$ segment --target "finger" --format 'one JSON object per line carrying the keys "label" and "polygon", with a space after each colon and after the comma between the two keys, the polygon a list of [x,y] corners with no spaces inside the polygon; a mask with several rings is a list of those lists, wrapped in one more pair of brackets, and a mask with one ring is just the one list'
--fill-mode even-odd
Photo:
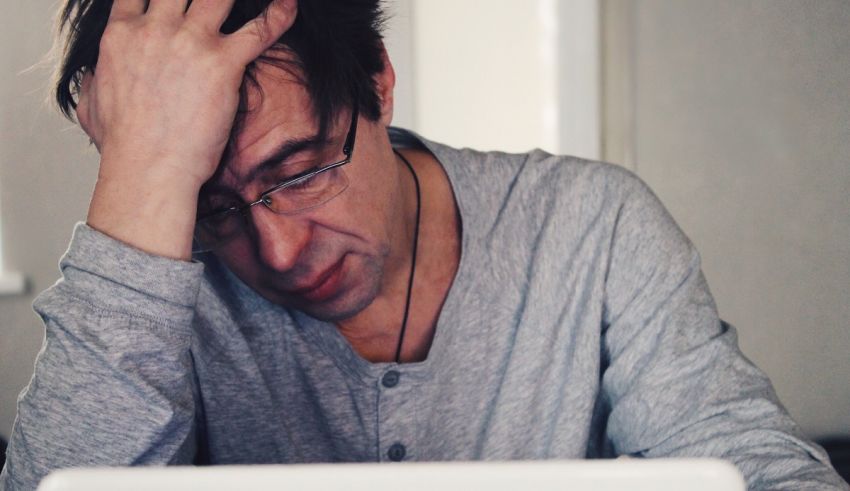
{"label": "finger", "polygon": [[273,0],[266,10],[264,15],[252,20],[228,37],[227,42],[235,57],[241,60],[246,65],[252,62],[277,41],[291,26],[297,14],[297,0]]}
{"label": "finger", "polygon": [[171,17],[178,16],[182,16],[186,11],[187,4],[188,0],[149,0],[149,4],[147,9],[147,13],[156,16],[167,16]]}
{"label": "finger", "polygon": [[193,0],[187,12],[187,21],[195,22],[206,29],[218,31],[228,16],[236,0]]}
{"label": "finger", "polygon": [[114,0],[110,14],[110,19],[123,19],[144,14],[146,5],[146,0]]}

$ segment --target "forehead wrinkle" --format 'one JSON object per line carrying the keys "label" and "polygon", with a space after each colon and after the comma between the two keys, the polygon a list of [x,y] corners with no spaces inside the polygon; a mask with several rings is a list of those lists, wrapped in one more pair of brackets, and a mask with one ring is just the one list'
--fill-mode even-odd
{"label": "forehead wrinkle", "polygon": [[[227,173],[231,180],[237,183],[249,182],[257,178],[260,174],[278,167],[293,156],[302,151],[316,148],[326,143],[326,139],[321,139],[317,129],[316,132],[303,136],[286,137],[281,140],[277,140],[271,148],[254,158],[248,157],[245,161],[239,162],[241,156],[250,146],[241,152],[234,154],[224,165],[223,173]],[[267,136],[261,136],[257,141],[264,140]],[[266,135],[270,134],[274,130],[270,130]]]}
{"label": "forehead wrinkle", "polygon": [[[275,143],[269,150],[248,162],[240,162],[239,165],[234,165],[252,147],[258,144],[263,140],[269,139],[269,135],[276,131],[282,125],[277,125],[267,131],[240,150],[234,150],[222,169],[230,176],[235,183],[242,183],[242,188],[255,179],[262,173],[276,168],[281,165],[292,156],[302,151],[318,148],[331,143],[341,145],[345,135],[334,135],[322,134],[316,123],[315,118],[311,116],[310,123],[310,133],[303,136],[292,136]],[[347,130],[351,124],[347,123],[343,124],[344,114],[340,113],[334,120],[330,129],[333,133],[342,128]]]}
{"label": "forehead wrinkle", "polygon": [[[248,92],[248,109],[231,136],[226,153],[220,165],[220,171],[210,180],[211,188],[226,191],[240,191],[249,185],[253,177],[257,174],[256,170],[280,149],[288,140],[317,140],[319,136],[324,136],[324,144],[336,139],[329,136],[341,127],[348,128],[350,122],[343,122],[345,111],[341,111],[332,119],[326,135],[319,135],[320,131],[312,101],[304,84],[279,67],[262,65],[256,72],[256,86]],[[265,121],[273,122],[271,127],[244,143],[240,141],[251,128],[260,125]],[[274,138],[274,143],[269,145],[270,149],[254,157],[250,155],[251,149]],[[300,128],[306,135],[292,135],[288,128]],[[295,117],[279,118],[279,114],[288,112]]]}
{"label": "forehead wrinkle", "polygon": [[[300,129],[312,136],[317,132],[318,125],[314,105],[305,83],[292,72],[292,67],[286,67],[260,62],[253,67],[252,83],[247,84],[243,95],[245,108],[241,117],[237,118],[238,126],[234,126],[234,131],[230,139],[229,150],[230,160],[241,157],[253,147],[267,139],[274,131],[286,135],[291,127],[294,131],[289,136],[302,139],[306,135],[298,135]],[[255,136],[249,134],[250,140],[244,141],[247,132],[252,132],[252,127],[258,127],[262,132]],[[261,130],[264,123],[270,125],[266,131]]]}

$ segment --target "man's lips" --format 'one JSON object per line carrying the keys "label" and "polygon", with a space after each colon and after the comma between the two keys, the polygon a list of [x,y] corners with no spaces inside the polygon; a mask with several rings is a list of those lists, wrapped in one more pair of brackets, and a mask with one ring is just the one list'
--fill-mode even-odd
{"label": "man's lips", "polygon": [[339,260],[320,275],[316,281],[306,286],[290,290],[286,290],[286,295],[297,296],[310,300],[318,300],[327,296],[334,291],[337,284],[341,276],[341,272],[345,257],[345,254]]}

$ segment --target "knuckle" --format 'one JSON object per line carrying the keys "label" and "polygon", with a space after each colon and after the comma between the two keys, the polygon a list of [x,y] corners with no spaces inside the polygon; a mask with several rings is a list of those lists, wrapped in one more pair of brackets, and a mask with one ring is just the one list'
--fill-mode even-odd
{"label": "knuckle", "polygon": [[102,53],[110,50],[114,47],[117,42],[116,35],[112,29],[108,27],[104,32],[100,40],[99,49]]}
{"label": "knuckle", "polygon": [[140,28],[138,34],[142,43],[153,43],[167,38],[168,32],[163,25],[156,23],[149,22]]}
{"label": "knuckle", "polygon": [[101,37],[101,46],[106,45],[110,45],[122,42],[127,35],[130,29],[128,24],[126,22],[114,20],[108,23]]}
{"label": "knuckle", "polygon": [[183,30],[175,35],[172,41],[172,45],[178,52],[190,55],[196,55],[196,52],[201,51],[201,43],[191,31]]}
{"label": "knuckle", "polygon": [[110,21],[107,25],[101,37],[99,46],[100,52],[113,53],[117,53],[122,51],[128,46],[132,45],[132,38],[134,29],[127,21]]}

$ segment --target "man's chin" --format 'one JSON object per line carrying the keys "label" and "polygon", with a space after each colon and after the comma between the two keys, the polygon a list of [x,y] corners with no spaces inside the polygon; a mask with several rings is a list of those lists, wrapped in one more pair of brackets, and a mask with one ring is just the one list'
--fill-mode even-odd
{"label": "man's chin", "polygon": [[344,291],[339,295],[322,302],[316,303],[301,301],[296,301],[291,303],[292,308],[299,310],[316,319],[326,322],[336,323],[354,317],[370,305],[378,292],[358,295],[353,291]]}
{"label": "man's chin", "polygon": [[382,270],[380,265],[367,261],[360,263],[354,259],[347,260],[337,279],[329,278],[330,285],[320,285],[319,289],[330,287],[328,292],[312,291],[304,295],[294,295],[270,285],[266,285],[258,290],[261,294],[273,303],[300,311],[316,319],[327,322],[338,322],[354,317],[369,306],[378,295],[381,286]]}

